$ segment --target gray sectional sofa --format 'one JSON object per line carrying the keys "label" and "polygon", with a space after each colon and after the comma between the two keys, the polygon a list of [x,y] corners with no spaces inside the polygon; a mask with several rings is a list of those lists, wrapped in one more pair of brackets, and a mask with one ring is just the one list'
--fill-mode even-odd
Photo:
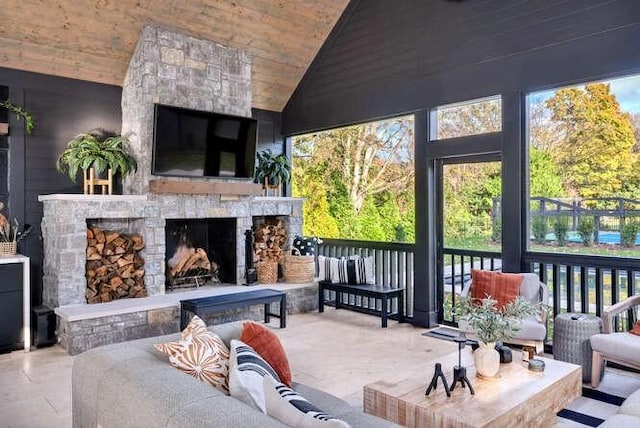
{"label": "gray sectional sofa", "polygon": [[[120,428],[127,427],[284,427],[282,423],[188,375],[170,366],[167,356],[157,351],[152,344],[177,340],[180,334],[174,334],[109,345],[92,349],[75,357],[72,374],[73,427],[84,427]],[[396,425],[354,409],[345,401],[323,392],[294,382],[294,389],[319,408],[340,418],[354,427],[388,427]],[[240,339],[242,321],[209,327],[211,331],[219,335],[228,345],[231,339]]]}

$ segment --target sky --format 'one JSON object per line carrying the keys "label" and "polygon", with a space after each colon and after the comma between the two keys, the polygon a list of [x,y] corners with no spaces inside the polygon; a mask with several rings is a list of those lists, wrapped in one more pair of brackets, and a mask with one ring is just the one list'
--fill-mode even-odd
{"label": "sky", "polygon": [[[611,90],[616,97],[621,106],[622,111],[629,113],[640,113],[640,74],[627,77],[609,80],[602,82],[610,84]],[[536,103],[543,102],[554,95],[555,90],[550,90],[532,93],[529,98],[531,103]],[[585,85],[576,85],[580,87]]]}

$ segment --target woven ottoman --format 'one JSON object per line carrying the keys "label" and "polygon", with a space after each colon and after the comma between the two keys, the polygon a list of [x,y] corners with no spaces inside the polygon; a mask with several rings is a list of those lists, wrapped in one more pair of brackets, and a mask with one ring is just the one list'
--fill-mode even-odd
{"label": "woven ottoman", "polygon": [[602,332],[602,320],[596,316],[578,313],[563,313],[556,316],[554,321],[553,342],[553,351],[554,359],[580,365],[582,366],[582,374],[583,382],[591,382],[592,360],[592,349],[589,340],[591,336]]}

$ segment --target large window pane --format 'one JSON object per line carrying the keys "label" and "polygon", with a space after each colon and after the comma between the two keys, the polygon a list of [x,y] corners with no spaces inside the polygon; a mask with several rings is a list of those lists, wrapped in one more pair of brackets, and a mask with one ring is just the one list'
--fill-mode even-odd
{"label": "large window pane", "polygon": [[368,123],[299,136],[293,138],[293,196],[305,198],[303,232],[307,235],[338,238],[392,242],[415,242],[414,180],[414,156],[413,115],[381,121]]}
{"label": "large window pane", "polygon": [[535,251],[639,257],[640,253],[637,231],[640,223],[640,75],[534,93],[527,97],[528,110],[530,189],[529,211],[530,239],[529,248]]}
{"label": "large window pane", "polygon": [[431,139],[436,140],[450,138],[461,137],[501,131],[501,100],[500,96],[486,98],[473,100],[465,102],[441,106],[435,109],[432,114],[431,126],[432,132]]}

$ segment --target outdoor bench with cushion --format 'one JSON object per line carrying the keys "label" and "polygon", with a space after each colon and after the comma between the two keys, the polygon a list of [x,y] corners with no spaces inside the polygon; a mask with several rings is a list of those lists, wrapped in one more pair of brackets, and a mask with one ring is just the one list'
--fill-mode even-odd
{"label": "outdoor bench with cushion", "polygon": [[[393,287],[376,284],[373,256],[362,257],[356,256],[338,258],[332,257],[318,256],[319,299],[319,312],[323,312],[325,303],[334,302],[336,309],[343,308],[379,316],[381,317],[382,328],[387,327],[389,317],[395,318],[400,322],[404,322],[404,287]],[[325,291],[335,292],[335,299],[327,300]],[[393,302],[395,298],[397,311],[393,311]]]}

